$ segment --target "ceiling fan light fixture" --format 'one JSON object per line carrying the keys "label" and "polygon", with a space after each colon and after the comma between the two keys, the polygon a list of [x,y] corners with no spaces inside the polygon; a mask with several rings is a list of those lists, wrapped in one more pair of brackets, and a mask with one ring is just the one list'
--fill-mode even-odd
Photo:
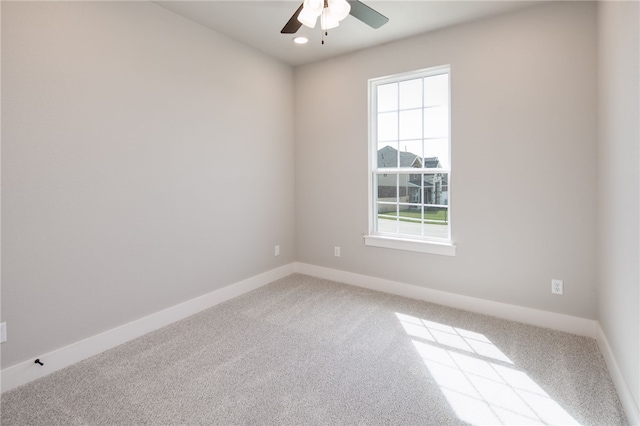
{"label": "ceiling fan light fixture", "polygon": [[303,7],[298,16],[298,21],[304,25],[310,28],[314,28],[318,17],[322,13],[324,6],[324,0],[304,0]]}
{"label": "ceiling fan light fixture", "polygon": [[321,17],[321,30],[328,30],[339,26],[339,21],[329,8],[325,8],[322,12]]}
{"label": "ceiling fan light fixture", "polygon": [[304,0],[303,5],[304,9],[306,9],[310,11],[314,11],[319,15],[325,6],[325,1],[323,0]]}
{"label": "ceiling fan light fixture", "polygon": [[315,14],[315,12],[307,9],[305,8],[304,7],[298,16],[298,21],[304,25],[310,28],[314,28],[319,14]]}
{"label": "ceiling fan light fixture", "polygon": [[328,8],[333,16],[339,21],[343,20],[349,15],[351,8],[350,4],[345,0],[328,0],[327,2]]}
{"label": "ceiling fan light fixture", "polygon": [[388,18],[358,0],[304,0],[284,26],[280,32],[283,34],[295,34],[299,29],[303,25],[314,29],[318,16],[321,16],[321,24],[322,28],[326,33],[326,30],[338,26],[340,21],[350,15],[370,26],[375,29],[379,28],[388,22]]}

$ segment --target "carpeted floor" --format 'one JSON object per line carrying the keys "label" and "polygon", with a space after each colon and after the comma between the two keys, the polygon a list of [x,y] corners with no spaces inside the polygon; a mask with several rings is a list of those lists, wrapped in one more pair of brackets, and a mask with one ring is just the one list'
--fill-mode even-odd
{"label": "carpeted floor", "polygon": [[362,289],[298,274],[293,275],[1,395],[1,425],[268,424],[383,424],[406,425],[537,424],[623,425],[627,422],[595,340]]}

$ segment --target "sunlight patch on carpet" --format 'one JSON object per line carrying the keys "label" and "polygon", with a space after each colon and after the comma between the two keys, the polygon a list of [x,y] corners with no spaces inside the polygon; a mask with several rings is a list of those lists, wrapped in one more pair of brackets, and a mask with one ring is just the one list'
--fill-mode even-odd
{"label": "sunlight patch on carpet", "polygon": [[496,424],[523,424],[574,425],[580,424],[525,373],[515,368],[514,363],[484,335],[470,331],[399,313],[395,314],[408,335],[413,337],[413,344],[445,397],[460,419],[473,425]]}

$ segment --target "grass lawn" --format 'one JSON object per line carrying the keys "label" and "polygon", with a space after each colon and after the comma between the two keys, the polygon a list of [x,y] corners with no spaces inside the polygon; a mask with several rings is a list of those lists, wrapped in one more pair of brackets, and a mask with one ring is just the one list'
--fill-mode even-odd
{"label": "grass lawn", "polygon": [[[448,220],[448,211],[445,209],[425,209],[424,215],[425,223],[442,224],[447,224]],[[414,210],[399,211],[400,221],[412,222],[421,221],[421,212]],[[387,212],[387,213],[378,214],[379,218],[390,219],[397,219],[397,212]]]}

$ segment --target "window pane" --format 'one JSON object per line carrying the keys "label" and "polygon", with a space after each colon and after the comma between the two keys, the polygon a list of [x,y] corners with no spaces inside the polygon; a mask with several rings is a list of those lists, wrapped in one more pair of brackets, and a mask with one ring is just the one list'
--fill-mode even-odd
{"label": "window pane", "polygon": [[419,205],[399,205],[398,221],[399,221],[398,225],[399,233],[410,236],[422,236],[423,221],[422,220],[422,207]]}
{"label": "window pane", "polygon": [[424,223],[423,227],[425,236],[435,238],[447,239],[449,236],[449,232],[448,207],[430,207],[424,206]]}
{"label": "window pane", "polygon": [[400,93],[400,97],[399,101],[400,105],[400,109],[422,108],[422,98],[423,94],[422,79],[415,79],[401,82],[399,87]]}
{"label": "window pane", "polygon": [[376,174],[377,183],[376,181],[378,203],[379,202],[389,202],[396,203],[398,202],[397,181],[398,176],[395,174]]}
{"label": "window pane", "polygon": [[443,138],[448,137],[449,128],[448,117],[448,111],[446,107],[424,108],[424,138]]}
{"label": "window pane", "polygon": [[377,109],[378,112],[395,111],[398,109],[398,83],[393,83],[391,84],[382,85],[377,87],[377,100],[378,104]]}
{"label": "window pane", "polygon": [[393,233],[410,237],[423,237],[445,239],[449,238],[448,197],[448,173],[392,173],[386,174],[376,174],[377,199],[376,203],[377,209],[376,228],[379,233]]}
{"label": "window pane", "polygon": [[[398,179],[399,203],[408,203],[412,194],[416,191],[416,181],[412,181],[412,179],[420,175],[406,173],[402,173],[398,175]],[[419,187],[420,183],[418,178],[417,183],[419,192]]]}
{"label": "window pane", "polygon": [[436,168],[434,167],[450,169],[448,139],[427,139],[424,144],[425,155],[424,162],[426,168]]}
{"label": "window pane", "polygon": [[393,146],[397,146],[397,143],[392,143],[387,142],[378,144],[377,159],[377,168],[394,168],[398,167],[398,150]]}
{"label": "window pane", "polygon": [[376,222],[376,227],[378,232],[385,233],[398,234],[397,205],[378,204],[378,212]]}
{"label": "window pane", "polygon": [[423,155],[422,140],[412,140],[408,141],[404,141],[400,142],[400,167],[407,167],[418,168],[422,167],[422,159]]}
{"label": "window pane", "polygon": [[435,205],[444,206],[448,205],[449,194],[448,179],[448,173],[432,173],[422,175],[423,200],[421,201],[426,205]]}
{"label": "window pane", "polygon": [[398,137],[398,116],[396,112],[390,113],[384,113],[378,114],[378,126],[377,133],[378,141],[396,140]]}
{"label": "window pane", "polygon": [[422,134],[422,116],[421,109],[416,109],[414,110],[401,111],[399,121],[400,131],[399,135],[401,140],[414,139],[421,138]]}
{"label": "window pane", "polygon": [[424,106],[430,106],[447,105],[449,96],[448,91],[448,74],[441,74],[424,78]]}
{"label": "window pane", "polygon": [[378,232],[397,233],[397,220],[396,220],[398,204],[398,174],[376,174],[377,199],[376,228]]}

